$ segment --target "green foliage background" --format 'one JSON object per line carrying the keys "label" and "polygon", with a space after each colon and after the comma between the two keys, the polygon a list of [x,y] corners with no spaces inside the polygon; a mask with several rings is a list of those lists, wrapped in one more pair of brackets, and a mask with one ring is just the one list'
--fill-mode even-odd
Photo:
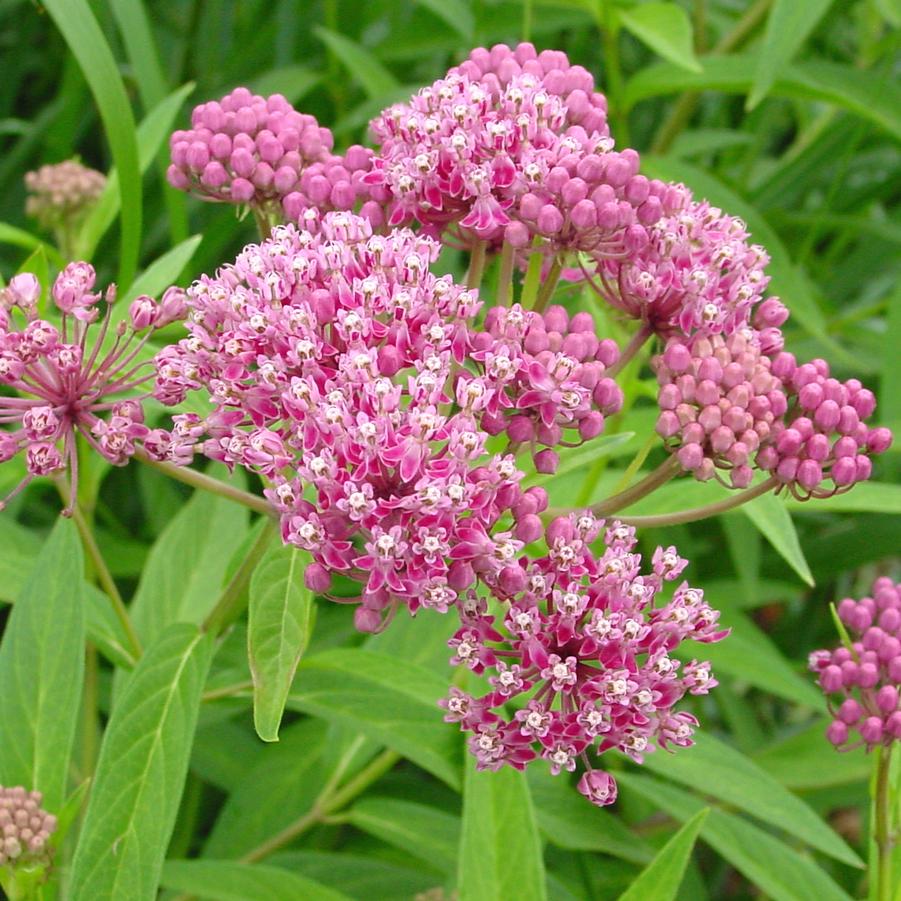
{"label": "green foliage background", "polygon": [[[60,504],[51,486],[35,486],[0,516],[0,614],[7,620],[0,658],[0,781],[49,780],[54,803],[93,773],[90,801],[59,851],[65,898],[154,898],[157,888],[217,899],[407,899],[432,887],[459,888],[463,901],[617,898],[650,865],[630,899],[843,899],[866,895],[868,759],[860,752],[839,756],[824,742],[825,704],[805,671],[807,652],[835,641],[828,603],[867,590],[874,575],[897,572],[901,494],[898,448],[879,460],[873,481],[836,500],[803,505],[767,499],[719,519],[645,534],[645,544],[676,543],[734,635],[708,650],[721,685],[697,710],[704,726],[695,750],[651,755],[644,769],[614,760],[622,798],[613,812],[596,810],[544,772],[476,774],[434,702],[447,691],[445,625],[437,617],[398,621],[383,635],[362,642],[343,607],[313,603],[295,588],[293,551],[270,552],[251,579],[231,583],[251,595],[252,653],[264,654],[273,612],[290,609],[295,645],[310,642],[292,686],[285,682],[292,655],[268,663],[281,693],[257,708],[258,729],[271,733],[286,690],[288,711],[277,744],[262,744],[254,731],[244,622],[215,650],[196,628],[231,580],[255,538],[245,512],[218,498],[194,496],[145,467],[112,470],[94,461],[84,492],[99,543],[132,613],[142,660],[83,564],[71,522],[52,527]],[[370,0],[202,2],[198,0],[47,0],[42,4],[0,0],[0,273],[55,271],[60,256],[24,217],[24,171],[77,155],[100,170],[118,169],[118,180],[80,235],[77,249],[128,297],[211,271],[255,235],[232,209],[190,201],[163,185],[168,132],[186,122],[190,106],[244,84],[263,93],[278,91],[335,131],[338,147],[362,140],[371,115],[436,78],[474,46],[529,37],[540,47],[562,49],[593,72],[610,101],[612,133],[641,152],[646,173],[680,181],[745,220],[772,257],[772,288],[792,309],[788,341],[798,356],[826,356],[842,377],[859,376],[878,391],[880,422],[901,430],[901,288],[899,6],[896,0],[696,0],[692,3],[585,0]],[[548,487],[553,496],[585,502],[610,492],[640,448],[626,436],[570,456]],[[632,403],[611,432],[647,434],[654,418],[648,376],[633,372],[628,390]],[[634,511],[674,510],[705,502],[707,488],[680,480]],[[0,467],[0,495],[18,480],[14,463]],[[29,692],[49,691],[57,706],[36,711]],[[85,683],[77,690],[83,633],[89,639]],[[620,323],[606,318],[601,327],[621,337]]]}

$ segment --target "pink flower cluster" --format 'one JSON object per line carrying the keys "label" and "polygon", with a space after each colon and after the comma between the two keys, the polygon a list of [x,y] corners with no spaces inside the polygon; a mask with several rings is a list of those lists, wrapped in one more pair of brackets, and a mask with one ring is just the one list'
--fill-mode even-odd
{"label": "pink flower cluster", "polygon": [[[24,451],[27,475],[1,503],[0,508],[35,478],[69,470],[73,500],[77,491],[78,459],[75,442],[77,434],[114,465],[123,465],[135,451],[135,442],[148,436],[141,401],[146,394],[121,398],[140,389],[154,376],[148,362],[140,353],[152,331],[181,317],[184,312],[184,293],[170,288],[159,303],[146,296],[137,297],[129,307],[128,320],[111,330],[115,286],[110,286],[105,295],[94,293],[95,271],[87,262],[70,263],[57,278],[50,293],[61,315],[61,328],[38,316],[37,307],[42,288],[34,274],[16,275],[0,293],[0,384],[17,392],[16,396],[0,396],[0,423],[8,428],[0,431],[0,464]],[[101,316],[100,307],[105,311],[93,345],[87,344],[91,325]],[[146,333],[135,343],[138,332]],[[104,340],[115,337],[110,346]]]}
{"label": "pink flower cluster", "polygon": [[[494,307],[487,312],[483,331],[473,334],[473,354],[484,380],[494,391],[481,420],[482,427],[491,435],[506,432],[512,448],[531,447],[538,472],[556,472],[559,457],[553,447],[577,444],[598,436],[604,429],[604,418],[620,411],[623,399],[621,388],[604,372],[619,359],[619,349],[612,340],[598,340],[590,313],[578,313],[571,318],[562,306],[553,306],[543,315],[515,304],[512,308]],[[578,434],[565,441],[566,429],[576,429]]]}
{"label": "pink flower cluster", "polygon": [[[634,529],[613,521],[604,531],[604,523],[585,513],[554,519],[546,530],[547,555],[534,560],[520,559],[518,576],[499,597],[505,602],[502,614],[490,614],[484,599],[471,592],[460,603],[461,626],[449,642],[454,653],[450,663],[465,665],[476,674],[486,676],[491,690],[479,698],[455,688],[443,703],[448,720],[473,733],[469,743],[480,769],[498,769],[504,764],[521,768],[538,756],[550,762],[552,774],[574,770],[578,759],[586,765],[578,790],[596,805],[611,804],[616,798],[616,783],[610,774],[593,768],[587,751],[617,749],[639,762],[653,747],[688,746],[697,720],[690,713],[675,713],[672,708],[686,693],[701,695],[716,685],[708,664],[693,660],[684,666],[670,654],[684,639],[713,643],[728,633],[717,628],[718,614],[704,601],[702,592],[682,582],[668,601],[656,607],[654,601],[665,583],[677,580],[687,563],[671,548],[657,548],[648,574],[642,574]],[[603,553],[595,556],[590,547],[602,535]]]}
{"label": "pink flower cluster", "polygon": [[[826,731],[829,741],[838,748],[846,750],[863,745],[869,750],[880,744],[888,745],[901,738],[901,705],[898,700],[901,689],[901,586],[884,577],[875,580],[871,596],[860,600],[844,599],[838,606],[838,615],[851,634],[852,642],[849,647],[841,646],[832,651],[819,649],[810,655],[810,669],[818,675],[820,685],[827,695],[842,697],[840,704],[830,697],[829,704],[833,720]],[[855,742],[852,729],[859,737]]]}
{"label": "pink flower cluster", "polygon": [[594,249],[620,254],[627,231],[653,223],[666,211],[675,211],[681,204],[681,191],[638,174],[638,156],[633,149],[616,152],[606,122],[607,100],[595,90],[592,75],[580,66],[572,66],[563,52],[538,51],[529,43],[521,43],[514,50],[503,44],[472,51],[470,58],[405,103],[392,106],[371,123],[380,148],[365,183],[390,190],[389,225],[419,221],[429,233],[438,234],[454,225],[492,243],[504,239],[519,249],[538,236],[552,249]]}
{"label": "pink flower cluster", "polygon": [[[682,185],[669,187],[672,206],[682,204],[639,232],[630,233],[629,253],[612,255],[594,252],[595,269],[586,272],[591,284],[604,300],[664,337],[681,333],[689,336],[699,331],[708,334],[731,333],[747,324],[769,281],[765,271],[769,258],[764,248],[749,243],[745,223],[706,202],[694,200]],[[765,327],[781,325],[787,317],[787,311],[778,322],[772,300]]]}
{"label": "pink flower cluster", "polygon": [[[653,360],[659,382],[657,431],[675,454],[680,466],[702,481],[714,477],[718,468],[729,470],[731,487],[746,488],[753,478],[752,463],[775,478],[798,498],[829,496],[871,476],[870,455],[884,452],[893,440],[887,428],[868,428],[865,421],[875,410],[875,397],[855,379],[844,383],[829,377],[828,365],[822,359],[798,366],[793,355],[780,351],[781,339],[774,340],[773,329],[758,332],[748,328],[726,335],[670,339],[663,354]],[[768,314],[770,305],[782,305],[773,297],[763,303],[758,312]]]}
{"label": "pink flower cluster", "polygon": [[[401,601],[413,612],[421,606],[447,611],[461,591],[480,581],[492,587],[520,573],[516,560],[525,543],[539,539],[546,496],[542,489],[521,490],[515,457],[486,451],[488,437],[503,428],[504,414],[540,425],[542,442],[558,443],[567,425],[595,435],[604,424],[595,397],[610,411],[619,405],[617,389],[603,380],[604,359],[615,359],[615,348],[597,339],[586,316],[568,333],[565,313],[521,314],[523,323],[537,317],[543,344],[530,354],[494,315],[495,332],[473,333],[480,302],[476,294],[429,272],[440,246],[432,239],[404,230],[374,236],[369,221],[346,213],[325,214],[318,234],[278,226],[266,242],[248,247],[213,279],[204,277],[189,290],[191,336],[159,354],[156,396],[167,403],[179,403],[189,391],[207,388],[216,410],[202,422],[196,415],[178,416],[172,434],[153,449],[177,463],[189,461],[195,449],[214,459],[254,469],[273,483],[266,493],[281,515],[284,540],[312,552],[316,563],[307,570],[308,583],[317,591],[328,592],[332,572],[342,572],[364,584],[356,619],[359,628],[374,631]],[[514,311],[506,311],[505,319],[512,330]]]}
{"label": "pink flower cluster", "polygon": [[246,88],[237,88],[220,100],[201,104],[192,111],[192,129],[175,131],[170,138],[171,164],[168,170],[169,181],[174,187],[191,192],[206,200],[247,204],[263,209],[297,192],[311,193],[316,202],[329,202],[343,208],[352,205],[356,196],[349,171],[336,171],[337,159],[331,152],[334,140],[329,129],[320,127],[312,115],[298,113],[282,95],[276,94],[265,98],[253,94]]}
{"label": "pink flower cluster", "polygon": [[43,798],[40,791],[28,791],[22,786],[8,787],[0,786],[0,866],[25,866],[46,860],[52,852],[48,843],[58,824],[55,816],[46,812],[41,806]]}

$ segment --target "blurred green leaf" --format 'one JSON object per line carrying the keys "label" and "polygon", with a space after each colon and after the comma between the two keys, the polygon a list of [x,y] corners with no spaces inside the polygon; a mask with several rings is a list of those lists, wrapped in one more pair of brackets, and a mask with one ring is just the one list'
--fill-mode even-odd
{"label": "blurred green leaf", "polygon": [[66,796],[69,762],[81,703],[84,663],[83,560],[81,546],[72,520],[60,517],[36,560],[12,610],[0,646],[0,717],[4,738],[0,745],[0,784],[21,785],[44,793],[44,806],[52,812],[59,811]]}
{"label": "blurred green leaf", "polygon": [[[717,809],[712,808],[701,830],[701,838],[729,862],[751,882],[775,901],[851,901],[851,897],[808,857],[800,855],[787,844],[742,818]],[[617,775],[623,787],[642,795],[657,809],[662,809],[679,820],[686,821],[704,807],[703,801],[658,780],[630,773]]]}
{"label": "blurred green leaf", "polygon": [[760,532],[807,585],[814,586],[814,578],[803,552],[794,523],[783,501],[772,492],[761,496],[743,505],[740,509],[754,524]]}
{"label": "blurred green leaf", "polygon": [[313,32],[334,54],[347,70],[349,74],[364,90],[370,98],[376,100],[389,94],[398,87],[398,82],[388,69],[383,66],[370,52],[355,42],[343,35],[318,25]]}
{"label": "blurred green leaf", "polygon": [[426,805],[409,801],[375,797],[358,801],[349,812],[348,821],[356,827],[390,844],[395,845],[447,875],[455,872],[461,825],[459,817]]}
{"label": "blurred green leaf", "polygon": [[678,753],[672,755],[650,754],[645,759],[645,767],[708,795],[730,803],[770,824],[787,831],[796,838],[825,853],[852,866],[863,866],[858,856],[808,805],[787,790],[749,758],[733,747],[705,732],[697,732],[694,746],[679,749]]}
{"label": "blurred green leaf", "polygon": [[635,6],[619,9],[618,15],[622,23],[631,33],[659,55],[682,69],[698,73],[703,71],[693,50],[693,31],[691,21],[683,8],[674,2],[648,2]]}
{"label": "blurred green leaf", "polygon": [[0,516],[0,545],[3,549],[0,559],[0,600],[12,602],[20,593],[33,569],[42,545],[40,537],[35,533],[7,516]]}
{"label": "blurred green leaf", "polygon": [[699,832],[710,812],[709,808],[704,808],[689,819],[665,845],[650,864],[620,897],[618,901],[674,901],[682,881]]}
{"label": "blurred green leaf", "polygon": [[16,246],[32,252],[42,248],[50,260],[59,268],[63,268],[65,263],[57,250],[38,237],[25,230],[0,221],[0,243]]}
{"label": "blurred green leaf", "polygon": [[170,890],[199,896],[208,901],[284,901],[288,899],[302,899],[306,901],[352,901],[348,896],[289,870],[269,865],[241,863],[227,860],[170,860],[164,864],[161,884]]}
{"label": "blurred green leaf", "polygon": [[149,645],[115,704],[104,736],[90,799],[72,865],[70,895],[73,901],[94,901],[101,898],[127,898],[136,901],[156,899],[163,858],[175,822],[188,765],[200,698],[213,650],[213,639],[190,624],[173,624]]}
{"label": "blurred green leaf", "polygon": [[132,655],[131,644],[120,619],[116,616],[109,597],[101,590],[90,584],[83,584],[87,636],[107,659],[115,665],[128,669],[133,667],[136,661]]}
{"label": "blurred green leaf", "polygon": [[507,901],[512,898],[522,901],[545,901],[547,894],[542,852],[535,815],[525,774],[511,767],[504,767],[495,772],[477,771],[475,758],[467,754],[463,798],[463,817],[459,858],[458,885],[460,901]]}
{"label": "blurred green leaf", "polygon": [[[901,139],[901,87],[881,75],[847,65],[820,60],[788,65],[782,74],[778,75],[770,91],[771,95],[830,102],[874,123]],[[684,68],[668,63],[655,64],[640,71],[627,81],[623,102],[628,108],[647,98],[685,91],[711,90],[742,94],[750,90],[757,65],[757,55],[749,55],[705,56],[701,73],[687,72]]]}
{"label": "blurred green leaf", "polygon": [[[194,91],[194,83],[188,83],[174,91],[150,111],[137,128],[137,134],[140,174],[144,173],[171,132],[173,124],[185,100]],[[119,188],[119,178],[117,169],[111,169],[108,175],[106,187],[99,200],[85,219],[78,237],[76,256],[87,259],[92,257],[101,239],[114,221],[121,208],[123,200]],[[123,290],[128,286],[122,285]]]}
{"label": "blurred green leaf", "polygon": [[475,28],[475,19],[472,11],[465,0],[414,0],[417,4],[427,9],[452,29],[465,41],[469,43],[473,42],[473,36]]}
{"label": "blurred green leaf", "polygon": [[136,631],[144,641],[151,641],[173,622],[200,622],[215,604],[230,557],[244,539],[247,529],[247,512],[232,502],[203,491],[197,491],[160,536],[151,550],[131,606],[131,612]]}
{"label": "blurred green leaf", "polygon": [[[854,485],[850,491],[827,498],[815,499],[809,502],[790,499],[786,502],[792,511],[814,514],[840,512],[846,513],[861,512],[868,512],[894,514],[901,514],[901,485],[882,482],[867,481]],[[890,401],[891,397],[889,392],[882,392],[881,396]]]}
{"label": "blurred green leaf", "polygon": [[257,733],[265,741],[276,741],[286,699],[300,659],[309,641],[315,609],[312,594],[303,581],[303,572],[310,558],[297,548],[279,545],[270,549],[254,571],[250,585],[248,640],[248,654],[254,685],[254,721]]}
{"label": "blurred green leaf", "polygon": [[453,788],[460,787],[459,738],[444,722],[437,701],[447,694],[447,681],[432,670],[405,660],[362,649],[336,649],[305,658],[298,668],[298,675],[287,706],[335,722],[342,723],[387,746],[433,774]]}
{"label": "blurred green leaf", "polygon": [[746,110],[752,110],[766,96],[777,77],[830,8],[834,0],[805,0],[801,2],[794,0],[775,0],[768,16],[762,45],[757,52],[757,63],[753,86],[746,103]]}
{"label": "blurred green leaf", "polygon": [[77,60],[97,104],[118,173],[121,219],[120,253],[118,283],[123,290],[130,284],[136,270],[140,251],[142,220],[142,192],[138,153],[138,141],[133,113],[116,62],[87,0],[45,0],[44,6],[63,35],[70,50]]}
{"label": "blurred green leaf", "polygon": [[315,88],[322,80],[322,75],[304,66],[298,65],[291,65],[268,70],[248,83],[248,87],[255,93],[266,96],[276,93],[283,94],[291,104],[296,104]]}

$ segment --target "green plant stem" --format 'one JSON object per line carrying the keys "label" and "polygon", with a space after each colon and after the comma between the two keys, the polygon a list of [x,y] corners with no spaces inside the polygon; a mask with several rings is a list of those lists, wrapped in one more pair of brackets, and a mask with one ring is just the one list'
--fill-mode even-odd
{"label": "green plant stem", "polygon": [[708,518],[734,509],[776,488],[780,483],[775,477],[771,477],[757,485],[740,492],[722,501],[715,503],[674,513],[631,517],[620,517],[621,521],[628,525],[647,528],[668,526],[692,522]]}
{"label": "green plant stem", "polygon": [[622,146],[628,146],[629,140],[627,116],[622,104],[623,92],[623,80],[619,49],[619,28],[614,3],[605,1],[601,5],[601,21],[600,26],[606,73],[607,92],[610,103],[612,116],[617,122],[613,130]]}
{"label": "green plant stem", "polygon": [[487,242],[480,240],[475,243],[470,252],[470,261],[465,280],[467,287],[474,290],[480,287],[486,263],[487,255]]}
{"label": "green plant stem", "polygon": [[258,536],[221,595],[215,606],[202,624],[202,630],[219,635],[240,616],[247,602],[246,590],[254,570],[266,551],[270,542],[278,532],[278,525],[270,519],[266,519]]}
{"label": "green plant stem", "polygon": [[220,688],[209,690],[203,693],[201,699],[203,703],[207,703],[219,700],[252,693],[253,685],[252,679],[224,686]]}
{"label": "green plant stem", "polygon": [[606,370],[604,374],[607,377],[614,378],[627,366],[653,334],[653,328],[647,324],[643,324],[641,328],[634,334],[629,343],[615,364]]}
{"label": "green plant stem", "polygon": [[300,818],[275,835],[266,840],[241,858],[242,862],[250,863],[257,862],[288,844],[309,828],[335,813],[355,798],[396,764],[400,757],[395,751],[385,750],[375,758],[359,773],[340,788],[336,788],[333,779],[326,785],[309,810]]}
{"label": "green plant stem", "polygon": [[[688,123],[695,111],[701,95],[698,91],[689,91],[683,93],[659,128],[652,143],[650,153],[655,154],[663,154],[667,152],[675,139]],[[740,46],[750,35],[765,17],[773,0],[757,0],[748,9],[732,30],[724,36],[713,48],[713,54],[726,54]]]}
{"label": "green plant stem", "polygon": [[501,250],[496,291],[496,305],[501,306],[508,306],[512,296],[515,249],[512,245],[505,241]]}
{"label": "green plant stem", "polygon": [[[84,548],[92,564],[98,582],[112,604],[115,615],[121,624],[128,641],[130,653],[136,662],[142,654],[141,644],[130,618],[128,610],[103,557],[92,530],[81,511],[73,502],[71,515],[78,531]],[[69,504],[69,488],[60,485],[59,489],[65,503]]]}
{"label": "green plant stem", "polygon": [[875,763],[874,794],[873,798],[874,810],[874,838],[876,846],[876,871],[875,876],[876,892],[875,901],[892,901],[892,854],[894,843],[892,832],[891,789],[889,780],[892,752],[892,746],[884,747],[879,748]]}
{"label": "green plant stem", "polygon": [[256,512],[274,518],[276,513],[269,503],[263,498],[228,484],[196,470],[150,459],[143,450],[138,450],[134,455],[136,459],[174,479],[196,488],[210,492],[243,505]]}
{"label": "green plant stem", "polygon": [[597,516],[606,516],[614,513],[631,505],[651,493],[674,477],[681,470],[677,460],[674,456],[668,456],[666,460],[644,478],[629,488],[594,505],[590,508]]}
{"label": "green plant stem", "polygon": [[547,306],[551,298],[558,283],[563,264],[561,256],[555,256],[547,275],[539,290],[533,307],[531,308],[536,312],[543,312]]}
{"label": "green plant stem", "polygon": [[97,650],[91,642],[87,642],[85,652],[84,690],[82,700],[81,755],[80,780],[92,777],[97,756],[98,738],[99,684],[98,686],[99,666]]}

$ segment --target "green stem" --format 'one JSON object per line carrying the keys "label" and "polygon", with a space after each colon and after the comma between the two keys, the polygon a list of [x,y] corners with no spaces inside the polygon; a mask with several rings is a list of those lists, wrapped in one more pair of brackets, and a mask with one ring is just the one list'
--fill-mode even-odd
{"label": "green stem", "polygon": [[892,901],[892,854],[894,843],[891,827],[892,814],[891,810],[890,773],[892,750],[892,745],[878,749],[875,765],[874,808],[874,836],[876,847],[876,869],[875,878],[876,890],[875,901]]}
{"label": "green stem", "polygon": [[[663,154],[667,152],[678,135],[689,122],[697,107],[701,94],[695,91],[689,91],[682,94],[660,127],[652,143],[650,153],[655,154]],[[740,46],[750,35],[767,14],[773,0],[758,0],[748,9],[732,30],[723,37],[713,48],[713,54],[726,54]]]}
{"label": "green stem", "polygon": [[602,516],[610,515],[633,504],[673,478],[681,470],[677,460],[674,456],[668,456],[664,462],[644,478],[629,488],[594,505],[590,509],[595,515]]}
{"label": "green stem", "polygon": [[612,130],[617,137],[618,144],[624,147],[629,145],[628,125],[626,112],[623,108],[623,78],[620,60],[619,45],[619,28],[613,3],[606,0],[602,4],[601,36],[606,70],[606,85],[612,116],[616,123]]}
{"label": "green stem", "polygon": [[201,701],[205,703],[251,693],[253,688],[253,684],[252,680],[246,680],[239,683],[230,684],[217,689],[212,689],[207,691],[202,694]]}
{"label": "green stem", "polygon": [[620,517],[621,521],[628,525],[647,528],[668,526],[692,522],[714,516],[734,509],[768,492],[781,484],[775,477],[771,477],[757,485],[733,495],[725,500],[715,503],[670,514],[629,517]]}
{"label": "green stem", "polygon": [[604,372],[605,377],[615,378],[631,361],[646,342],[653,334],[653,328],[646,323],[633,336],[626,348],[616,363]]}
{"label": "green stem", "polygon": [[[335,789],[334,778],[326,785],[309,810],[297,820],[244,855],[240,861],[247,863],[257,862],[288,844],[309,828],[321,822],[347,804],[393,767],[401,757],[394,750],[385,750],[340,789]],[[349,751],[344,758],[349,760]]]}
{"label": "green stem", "polygon": [[247,602],[246,590],[254,570],[266,551],[270,542],[278,532],[278,524],[266,518],[256,540],[224,590],[215,606],[202,624],[202,630],[219,635],[241,615]]}
{"label": "green stem", "polygon": [[80,780],[88,779],[93,776],[97,752],[99,722],[98,718],[99,704],[99,692],[98,688],[99,666],[97,650],[91,642],[87,642],[85,650],[85,666],[82,711],[81,757]]}
{"label": "green stem", "polygon": [[562,256],[555,256],[548,273],[538,292],[534,306],[531,308],[536,312],[543,312],[550,300],[556,288],[562,268]]}
{"label": "green stem", "polygon": [[541,282],[541,272],[544,261],[544,256],[538,249],[538,240],[536,239],[533,250],[529,257],[527,269],[521,292],[520,302],[523,308],[531,309],[537,297]]}
{"label": "green stem", "polygon": [[530,41],[531,30],[532,26],[532,19],[533,5],[532,0],[524,0],[523,5],[522,36],[522,41],[526,42]]}
{"label": "green stem", "polygon": [[[121,624],[129,645],[129,651],[136,662],[142,654],[141,644],[130,618],[128,610],[105,561],[91,529],[83,514],[73,501],[71,505],[71,515],[78,531],[84,548],[92,564],[97,580],[104,592],[109,598],[117,618]],[[64,499],[64,503],[69,504],[69,488],[60,485],[59,489]]]}
{"label": "green stem", "polygon": [[265,499],[190,468],[177,466],[171,463],[152,460],[143,450],[137,450],[134,456],[140,461],[174,479],[196,488],[210,492],[243,505],[254,511],[270,517],[276,517],[275,511]]}
{"label": "green stem", "polygon": [[487,241],[478,240],[471,249],[469,266],[465,280],[467,287],[473,290],[477,290],[480,286],[484,272],[487,256]]}
{"label": "green stem", "polygon": [[496,292],[496,305],[501,306],[508,306],[512,295],[513,283],[513,273],[515,254],[515,248],[505,240],[501,251]]}

